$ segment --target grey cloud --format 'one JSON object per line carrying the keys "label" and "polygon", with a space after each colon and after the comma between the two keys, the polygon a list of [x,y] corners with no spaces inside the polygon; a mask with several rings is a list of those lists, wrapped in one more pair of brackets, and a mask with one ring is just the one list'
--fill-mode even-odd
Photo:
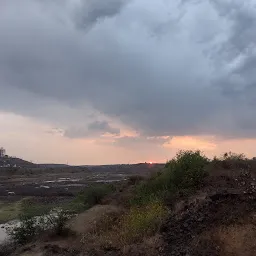
{"label": "grey cloud", "polygon": [[[224,136],[256,136],[253,130],[256,110],[254,101],[255,83],[254,67],[255,59],[255,23],[256,11],[237,1],[183,1],[183,5],[178,1],[141,0],[125,1],[67,1],[59,8],[60,2],[45,2],[33,0],[24,0],[21,5],[17,0],[5,1],[5,9],[0,9],[0,93],[0,108],[26,115],[48,118],[54,123],[54,118],[49,111],[40,111],[40,106],[36,103],[33,109],[22,102],[23,98],[18,91],[28,94],[44,103],[58,102],[59,106],[71,107],[73,111],[67,112],[66,119],[71,118],[75,127],[70,127],[68,120],[62,122],[66,129],[65,135],[71,137],[82,137],[88,135],[88,124],[91,120],[83,122],[82,112],[86,109],[85,104],[89,105],[98,113],[119,120],[137,131],[145,137],[152,136],[163,136],[213,134]],[[102,123],[94,124],[96,130],[104,129],[116,134],[116,129]],[[78,23],[89,29],[82,31],[76,27]],[[5,93],[12,89],[13,95]],[[249,113],[242,119],[243,113]],[[77,111],[79,115],[72,115]],[[51,103],[48,108],[55,105]]]}
{"label": "grey cloud", "polygon": [[212,2],[216,8],[217,11],[229,21],[231,29],[229,36],[223,45],[218,59],[219,63],[221,59],[225,61],[227,69],[225,73],[220,75],[220,78],[215,81],[215,85],[219,87],[223,93],[233,105],[233,110],[230,109],[230,116],[233,116],[234,122],[232,127],[230,127],[230,132],[229,137],[234,138],[235,136],[243,138],[250,138],[256,136],[255,132],[256,122],[253,117],[256,113],[256,74],[255,70],[256,58],[256,10],[255,1],[249,1],[245,3],[238,1],[226,1],[212,0]]}
{"label": "grey cloud", "polygon": [[84,127],[71,127],[65,130],[64,131],[63,136],[74,139],[79,138],[84,138],[89,137],[89,134],[86,128]]}
{"label": "grey cloud", "polygon": [[120,133],[120,129],[113,127],[106,121],[95,121],[91,123],[86,127],[71,127],[65,130],[63,135],[70,138],[84,138],[100,136],[105,134],[108,133],[112,135],[119,135]]}
{"label": "grey cloud", "polygon": [[106,18],[112,17],[118,14],[127,2],[126,0],[109,0],[105,1],[99,0],[85,0],[80,3],[79,8],[76,9],[75,15],[74,17],[75,21],[79,28],[87,28],[93,25],[103,19]]}
{"label": "grey cloud", "polygon": [[120,129],[113,127],[111,127],[107,121],[96,121],[94,122],[89,124],[88,126],[88,130],[90,131],[94,131],[108,133],[118,135],[120,134]]}
{"label": "grey cloud", "polygon": [[65,132],[65,131],[59,128],[53,128],[51,129],[46,131],[46,133],[54,135],[58,135],[63,136]]}
{"label": "grey cloud", "polygon": [[126,148],[133,148],[137,149],[141,148],[150,147],[152,150],[152,147],[156,146],[160,147],[166,142],[170,140],[169,136],[165,138],[161,137],[147,137],[141,136],[135,137],[123,136],[125,137],[116,138],[114,142],[114,146],[115,145]]}

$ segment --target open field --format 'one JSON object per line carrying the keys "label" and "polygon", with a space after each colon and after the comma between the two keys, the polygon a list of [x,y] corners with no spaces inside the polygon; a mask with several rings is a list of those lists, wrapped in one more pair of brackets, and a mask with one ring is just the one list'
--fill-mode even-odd
{"label": "open field", "polygon": [[146,176],[162,168],[164,166],[160,164],[153,165],[147,164],[138,164],[134,165],[122,165],[102,166],[80,167],[64,166],[66,167],[52,167],[20,168],[0,168],[0,224],[17,217],[20,211],[19,209],[21,200],[25,198],[32,198],[39,203],[59,203],[72,200],[78,192],[94,184],[113,183],[126,180],[130,176],[137,174],[144,176]]}

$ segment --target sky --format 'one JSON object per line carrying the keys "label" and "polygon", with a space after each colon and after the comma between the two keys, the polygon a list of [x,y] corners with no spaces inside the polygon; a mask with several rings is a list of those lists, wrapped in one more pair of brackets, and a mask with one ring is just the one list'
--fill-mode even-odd
{"label": "sky", "polygon": [[0,0],[0,146],[6,148],[8,154],[38,163],[98,164],[149,162],[163,162],[173,157],[179,149],[201,149],[209,157],[229,151],[244,153],[249,157],[256,156],[256,0],[76,0]]}

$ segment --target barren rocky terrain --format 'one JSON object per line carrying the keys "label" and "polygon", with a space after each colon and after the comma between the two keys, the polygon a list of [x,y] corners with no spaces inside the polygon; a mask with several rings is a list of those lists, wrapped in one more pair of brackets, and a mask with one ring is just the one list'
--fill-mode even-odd
{"label": "barren rocky terrain", "polygon": [[198,256],[209,255],[213,256],[222,255],[228,256],[235,255],[251,256],[256,255],[256,244],[255,240],[256,236],[256,174],[255,170],[247,171],[240,169],[241,170],[223,171],[216,175],[214,172],[205,182],[204,187],[194,195],[187,199],[179,201],[176,206],[174,213],[168,219],[161,229],[163,238],[165,241],[165,251],[164,255],[176,255],[174,256],[185,255]]}

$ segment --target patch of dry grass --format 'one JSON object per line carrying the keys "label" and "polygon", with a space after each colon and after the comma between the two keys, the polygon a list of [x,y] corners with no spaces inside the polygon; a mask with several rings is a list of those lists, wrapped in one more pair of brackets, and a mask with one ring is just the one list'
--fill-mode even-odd
{"label": "patch of dry grass", "polygon": [[168,213],[166,208],[161,201],[155,200],[146,205],[138,207],[133,207],[123,214],[117,213],[106,214],[95,224],[93,229],[89,232],[83,235],[82,241],[87,247],[89,243],[95,247],[99,248],[111,246],[119,249],[124,250],[130,246],[134,244],[141,243],[146,245],[145,241],[149,241],[148,238],[155,236],[166,217]]}
{"label": "patch of dry grass", "polygon": [[167,210],[161,201],[155,200],[144,206],[138,207],[132,207],[129,212],[122,217],[119,224],[119,229],[120,241],[124,244],[134,243],[143,240],[143,238],[148,237],[153,235],[158,231],[160,227],[167,215]]}
{"label": "patch of dry grass", "polygon": [[79,214],[75,217],[69,221],[68,220],[67,227],[70,229],[74,232],[81,235],[86,234],[95,235],[99,235],[103,232],[110,229],[114,222],[114,216],[118,217],[119,216],[123,214],[123,208],[112,205],[97,205],[84,212]]}
{"label": "patch of dry grass", "polygon": [[221,227],[217,229],[216,234],[217,238],[222,242],[223,246],[223,256],[241,256],[239,255],[248,256],[252,256],[256,255],[256,229],[255,225],[249,224],[242,225],[236,224],[237,225],[233,225],[225,227]]}
{"label": "patch of dry grass", "polygon": [[137,255],[141,255],[154,256],[159,255],[159,253],[163,251],[163,246],[164,244],[162,238],[159,234],[153,236],[144,238],[142,242],[130,245],[124,246],[121,251],[122,255],[126,256]]}
{"label": "patch of dry grass", "polygon": [[226,226],[220,226],[208,231],[204,232],[199,236],[195,238],[192,244],[194,248],[192,255],[202,256],[206,256],[210,255],[215,256],[256,256],[256,226],[250,223],[246,224],[237,224]]}

